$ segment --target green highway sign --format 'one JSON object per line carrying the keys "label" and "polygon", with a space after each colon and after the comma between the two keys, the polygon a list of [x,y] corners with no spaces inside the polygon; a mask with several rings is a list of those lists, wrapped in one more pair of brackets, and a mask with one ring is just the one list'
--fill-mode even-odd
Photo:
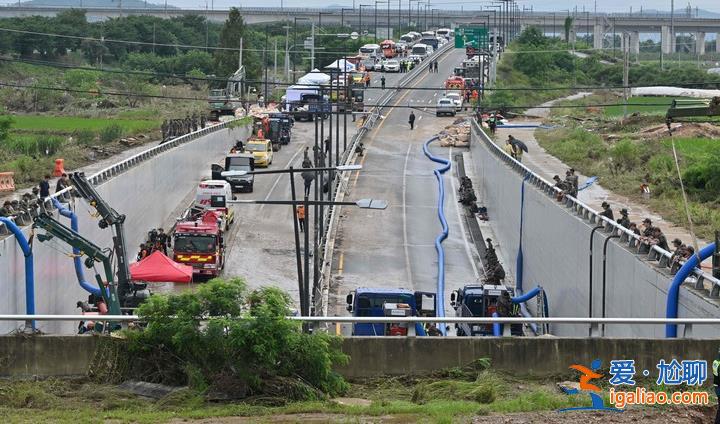
{"label": "green highway sign", "polygon": [[488,46],[489,40],[487,27],[481,26],[460,26],[455,31],[455,39],[454,48],[465,48],[467,43],[471,43],[476,47],[484,47]]}

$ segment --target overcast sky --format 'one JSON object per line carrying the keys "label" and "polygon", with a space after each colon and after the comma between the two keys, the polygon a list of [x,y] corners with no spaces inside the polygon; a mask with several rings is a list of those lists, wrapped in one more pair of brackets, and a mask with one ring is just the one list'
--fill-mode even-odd
{"label": "overcast sky", "polygon": [[[670,10],[670,0],[599,0],[597,4],[597,10],[605,12],[629,12],[631,6],[634,14],[642,9]],[[582,11],[584,6],[586,11],[593,11],[596,3],[594,0],[518,0],[519,6],[528,8],[532,6],[534,10],[562,10],[573,9],[577,6],[578,11]],[[260,6],[280,6],[280,0],[208,0],[208,4],[213,1],[216,8],[226,9],[232,6],[243,6],[247,7]],[[351,8],[354,0],[283,0],[284,7],[321,7],[329,5],[340,5]],[[433,6],[439,8],[461,8],[477,8],[477,5],[486,3],[466,0],[430,0]],[[695,0],[690,3],[693,8],[697,7],[716,12],[720,12],[720,0]],[[168,0],[169,3],[185,8],[205,8],[205,0]],[[687,2],[676,0],[675,5],[675,10],[687,7]],[[355,0],[356,5],[362,4],[374,4],[373,0]],[[402,0],[403,8],[407,8],[407,0]],[[398,5],[397,0],[391,0],[391,4]],[[159,4],[159,0],[150,0]]]}

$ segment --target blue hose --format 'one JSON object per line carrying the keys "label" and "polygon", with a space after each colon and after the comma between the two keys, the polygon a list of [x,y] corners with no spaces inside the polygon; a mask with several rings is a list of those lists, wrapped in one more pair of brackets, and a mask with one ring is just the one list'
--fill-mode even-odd
{"label": "blue hose", "polygon": [[[492,326],[493,330],[493,336],[498,337],[502,336],[502,324],[495,322],[494,322]],[[499,317],[499,315],[497,312],[493,312],[492,317],[495,318]]]}
{"label": "blue hose", "polygon": [[[27,315],[35,315],[34,275],[33,252],[25,236],[17,225],[11,220],[5,217],[0,217],[0,222],[4,223],[7,228],[14,234],[19,245],[25,257],[25,278],[26,312]],[[33,320],[31,324],[33,331],[35,328],[35,321]]]}
{"label": "blue hose", "polygon": [[[88,292],[96,296],[101,296],[101,289],[92,285],[86,281],[80,255],[80,250],[76,248],[73,248],[73,258],[76,275],[79,285]],[[52,197],[52,202],[62,216],[70,219],[71,223],[71,229],[76,232],[78,232],[78,222],[77,217],[74,212],[67,208],[54,197]]]}
{"label": "blue hose", "polygon": [[511,298],[512,303],[517,304],[525,302],[533,298],[539,294],[541,290],[541,286],[538,286],[524,294]]}
{"label": "blue hose", "polygon": [[519,244],[518,253],[516,261],[516,289],[517,293],[522,294],[523,288],[523,262],[524,262],[522,245],[523,233],[523,218],[524,204],[525,182],[530,178],[531,174],[527,173],[523,180],[521,184],[520,218],[519,235]]}
{"label": "blue hose", "polygon": [[[445,253],[441,243],[448,237],[449,229],[444,213],[444,202],[445,196],[444,183],[442,175],[450,169],[451,165],[450,161],[446,159],[434,156],[430,153],[429,144],[438,139],[437,135],[424,143],[423,148],[423,153],[431,160],[444,166],[436,168],[433,172],[438,182],[438,191],[439,195],[438,202],[438,216],[442,227],[442,231],[435,240],[435,246],[438,256],[437,292],[436,297],[436,314],[440,317],[445,317],[444,310],[445,268]],[[444,325],[440,325],[440,330],[445,336],[446,330]]]}
{"label": "blue hose", "polygon": [[[666,308],[666,318],[678,318],[679,289],[681,285],[690,274],[699,264],[699,262],[708,258],[715,252],[715,243],[711,243],[699,251],[700,261],[698,260],[698,255],[692,255],[677,272],[671,283],[668,293]],[[677,324],[666,324],[666,338],[677,338]]]}

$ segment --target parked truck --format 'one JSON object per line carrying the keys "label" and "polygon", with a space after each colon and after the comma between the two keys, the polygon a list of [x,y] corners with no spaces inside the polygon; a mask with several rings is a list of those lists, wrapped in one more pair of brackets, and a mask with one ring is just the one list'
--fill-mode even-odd
{"label": "parked truck", "polygon": [[[348,294],[346,299],[348,311],[355,317],[409,316],[436,317],[436,308],[435,304],[436,294],[429,292],[413,291],[401,288],[358,288]],[[406,335],[409,329],[406,325],[390,323],[354,323],[352,329],[352,335],[361,336]],[[421,323],[416,323],[414,332],[418,335],[427,335]]]}
{"label": "parked truck", "polygon": [[228,79],[225,89],[216,89],[210,90],[208,98],[210,120],[217,121],[222,115],[235,115],[235,110],[242,107],[242,96],[244,88],[245,78],[245,68],[241,65],[237,71],[232,75]]}
{"label": "parked truck", "polygon": [[[453,291],[450,296],[450,304],[455,310],[457,317],[492,317],[494,313],[505,317],[517,316],[518,307],[512,302],[513,290],[503,285],[483,284],[485,285],[467,285],[460,289]],[[468,324],[463,323],[455,325],[458,336],[490,336],[494,334],[492,324]],[[511,324],[511,335],[523,335],[523,324]]]}

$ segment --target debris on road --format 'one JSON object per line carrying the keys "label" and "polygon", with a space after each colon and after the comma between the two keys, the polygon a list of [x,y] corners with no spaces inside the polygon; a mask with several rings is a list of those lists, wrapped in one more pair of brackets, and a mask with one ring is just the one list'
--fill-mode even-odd
{"label": "debris on road", "polygon": [[468,147],[470,140],[470,122],[463,118],[457,120],[451,125],[444,128],[438,135],[441,147]]}

